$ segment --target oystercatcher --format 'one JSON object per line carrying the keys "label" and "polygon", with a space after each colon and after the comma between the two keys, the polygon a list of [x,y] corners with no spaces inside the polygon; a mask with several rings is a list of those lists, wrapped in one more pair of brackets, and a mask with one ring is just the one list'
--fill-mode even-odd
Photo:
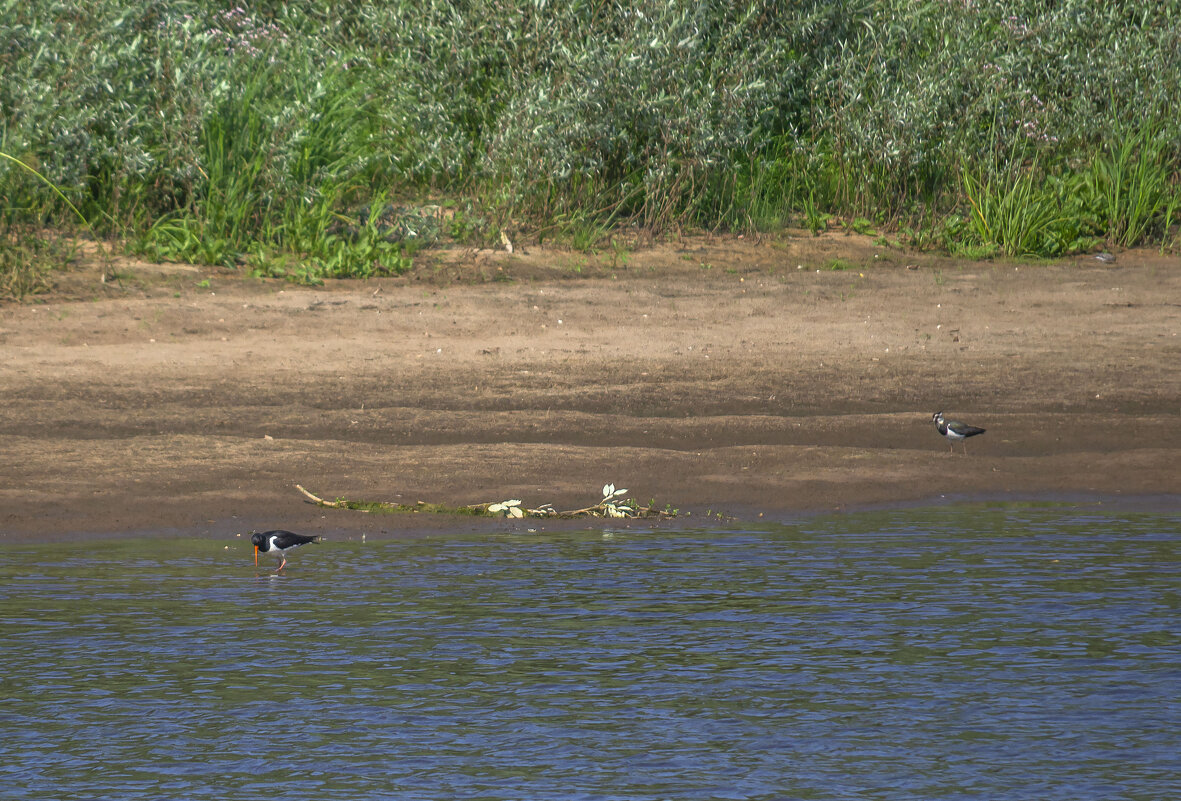
{"label": "oystercatcher", "polygon": [[[954,442],[958,441],[962,442],[968,438],[984,433],[986,429],[955,421],[945,420],[942,410],[933,414],[932,419],[938,430],[949,442],[949,449],[954,453]],[[963,449],[966,455],[966,442]]]}
{"label": "oystercatcher", "polygon": [[320,542],[322,537],[318,535],[306,536],[283,530],[274,530],[260,533],[256,532],[252,534],[251,541],[254,546],[255,556],[255,565],[257,566],[259,552],[270,553],[282,561],[277,570],[282,570],[287,562],[285,555],[287,551],[306,544]]}

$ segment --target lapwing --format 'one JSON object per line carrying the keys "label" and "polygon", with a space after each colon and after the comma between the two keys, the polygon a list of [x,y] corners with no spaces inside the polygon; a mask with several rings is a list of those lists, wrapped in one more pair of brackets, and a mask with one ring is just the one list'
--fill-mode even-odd
{"label": "lapwing", "polygon": [[[984,433],[986,429],[955,421],[944,420],[943,411],[932,414],[932,420],[935,424],[940,434],[948,440],[950,450],[954,453],[954,443],[963,441],[970,437]],[[964,452],[966,455],[966,443],[964,443]]]}
{"label": "lapwing", "polygon": [[265,532],[256,532],[252,534],[251,541],[254,546],[255,556],[255,565],[258,566],[258,553],[269,553],[281,560],[277,572],[282,570],[287,563],[286,552],[302,545],[320,542],[322,538],[318,535],[306,536],[283,530],[273,530]]}

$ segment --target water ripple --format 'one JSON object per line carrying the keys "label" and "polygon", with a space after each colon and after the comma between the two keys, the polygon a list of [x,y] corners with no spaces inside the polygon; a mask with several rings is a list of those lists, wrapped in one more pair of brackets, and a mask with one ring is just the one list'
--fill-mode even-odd
{"label": "water ripple", "polygon": [[647,799],[652,798],[1162,798],[1178,796],[1181,664],[1177,620],[1180,519],[1165,515],[1105,516],[1073,509],[994,506],[855,516],[752,529],[441,537],[363,545],[336,539],[293,558],[286,577],[255,572],[245,545],[171,539],[155,560],[144,558],[145,542],[9,547],[0,571],[0,798],[218,799],[246,794],[266,797]]}

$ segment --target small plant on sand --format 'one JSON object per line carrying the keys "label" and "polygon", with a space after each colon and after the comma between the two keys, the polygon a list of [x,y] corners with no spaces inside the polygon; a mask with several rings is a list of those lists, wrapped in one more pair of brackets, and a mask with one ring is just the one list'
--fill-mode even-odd
{"label": "small plant on sand", "polygon": [[831,271],[842,271],[855,270],[859,267],[851,261],[839,258],[833,258],[826,263],[824,269]]}
{"label": "small plant on sand", "polygon": [[616,489],[613,484],[605,484],[602,490],[603,498],[599,505],[608,517],[627,517],[634,510],[636,505],[634,500],[614,500],[628,493],[626,489]]}

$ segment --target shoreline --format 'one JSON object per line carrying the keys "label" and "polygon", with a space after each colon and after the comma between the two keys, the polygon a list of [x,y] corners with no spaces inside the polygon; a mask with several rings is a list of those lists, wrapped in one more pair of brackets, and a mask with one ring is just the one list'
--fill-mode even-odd
{"label": "shoreline", "polygon": [[[1138,514],[1181,515],[1181,493],[1169,495],[1090,495],[1081,493],[1021,494],[938,497],[851,507],[765,511],[743,508],[712,509],[723,517],[697,513],[661,520],[592,518],[566,519],[540,519],[475,518],[465,515],[425,513],[367,514],[356,511],[343,511],[320,522],[297,527],[324,534],[326,542],[364,540],[372,542],[432,537],[437,535],[464,536],[519,534],[539,535],[600,530],[728,530],[778,525],[789,526],[832,517],[901,514],[943,509],[1025,507],[1068,509],[1094,509],[1097,515]],[[224,522],[202,528],[149,527],[101,531],[51,529],[0,532],[0,543],[11,545],[74,544],[192,538],[223,542],[248,541],[248,535],[262,526],[226,526]]]}

